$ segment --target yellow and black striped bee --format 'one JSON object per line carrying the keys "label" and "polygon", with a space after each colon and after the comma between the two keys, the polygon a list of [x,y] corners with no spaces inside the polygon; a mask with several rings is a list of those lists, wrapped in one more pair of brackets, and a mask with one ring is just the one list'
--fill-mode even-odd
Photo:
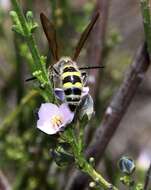
{"label": "yellow and black striped bee", "polygon": [[100,67],[81,67],[83,68],[78,67],[76,61],[84,44],[90,33],[94,25],[99,17],[99,13],[97,13],[88,25],[81,36],[76,48],[74,54],[72,58],[68,57],[63,57],[59,58],[58,51],[58,47],[55,28],[54,27],[52,22],[42,13],[40,15],[41,22],[46,36],[49,43],[50,49],[55,63],[51,69],[53,70],[53,74],[54,76],[59,78],[61,88],[55,88],[55,93],[61,100],[65,100],[68,104],[70,110],[74,112],[79,104],[80,104],[82,97],[88,94],[89,88],[85,86],[87,77],[85,72],[82,71],[86,69],[102,68]]}

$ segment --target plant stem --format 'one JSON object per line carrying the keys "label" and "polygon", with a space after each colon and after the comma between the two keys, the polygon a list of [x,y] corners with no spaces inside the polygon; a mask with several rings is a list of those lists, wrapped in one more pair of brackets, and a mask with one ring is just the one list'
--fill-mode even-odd
{"label": "plant stem", "polygon": [[103,188],[107,190],[111,189],[114,190],[118,190],[117,188],[105,180],[102,176],[102,175],[97,172],[89,162],[85,159],[83,153],[82,155],[81,149],[79,152],[79,143],[74,133],[74,131],[73,131],[69,134],[72,135],[72,142],[70,143],[71,145],[75,160],[76,163],[78,167],[79,168],[84,172],[88,174],[91,178]]}
{"label": "plant stem", "polygon": [[102,177],[100,173],[99,173],[93,168],[91,164],[87,162],[82,154],[78,156],[76,155],[78,154],[74,154],[78,167],[80,167],[82,171],[86,173],[97,183],[102,187],[105,189],[109,190],[110,189],[114,190],[118,190],[117,188],[108,182]]}
{"label": "plant stem", "polygon": [[22,99],[19,105],[6,117],[0,126],[0,128],[2,131],[0,131],[1,134],[0,135],[4,134],[3,133],[3,129],[5,131],[7,131],[8,127],[12,125],[10,124],[13,123],[13,122],[20,113],[25,105],[31,100],[35,97],[39,95],[39,92],[37,90],[33,90],[31,91],[24,97]]}
{"label": "plant stem", "polygon": [[52,94],[51,93],[53,90],[51,82],[49,81],[49,77],[47,73],[47,71],[43,62],[41,58],[41,56],[39,52],[34,39],[31,32],[28,27],[28,25],[25,18],[19,5],[17,1],[18,0],[11,0],[13,6],[18,16],[22,29],[24,33],[24,35],[26,39],[27,44],[29,48],[33,59],[36,64],[34,67],[37,71],[37,68],[42,71],[42,76],[44,80],[49,87],[49,91],[48,93],[50,94],[48,94],[50,98],[48,99],[52,100],[53,98]]}
{"label": "plant stem", "polygon": [[24,34],[26,37],[27,43],[30,50],[33,58],[35,62],[39,67],[39,68],[43,68],[41,66],[40,56],[40,53],[39,53],[34,41],[33,37],[30,32],[28,28],[26,20],[18,3],[17,0],[11,0],[12,3],[15,11],[16,11],[17,14],[23,30]]}
{"label": "plant stem", "polygon": [[144,190],[147,190],[148,188],[149,183],[150,179],[151,171],[151,162],[150,165],[146,173],[146,175],[144,185]]}
{"label": "plant stem", "polygon": [[150,9],[149,0],[140,0],[142,14],[144,27],[145,37],[147,44],[148,52],[151,59],[151,31],[150,33],[151,29],[151,20]]}
{"label": "plant stem", "polygon": [[35,44],[35,43],[34,39],[29,30],[27,24],[26,20],[18,3],[17,0],[11,0],[12,3],[15,11],[16,11],[17,14],[23,30],[24,34],[27,38],[26,38],[28,46],[31,52],[33,58],[36,64],[38,64],[39,68],[44,69],[41,67],[40,54]]}

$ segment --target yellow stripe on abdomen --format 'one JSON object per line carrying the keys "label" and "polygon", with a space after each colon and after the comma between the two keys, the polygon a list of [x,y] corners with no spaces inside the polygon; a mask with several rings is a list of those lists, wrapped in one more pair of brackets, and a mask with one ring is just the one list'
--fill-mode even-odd
{"label": "yellow stripe on abdomen", "polygon": [[64,72],[61,77],[62,77],[62,81],[65,77],[74,75],[76,76],[79,76],[81,79],[81,73],[77,71],[73,72]]}
{"label": "yellow stripe on abdomen", "polygon": [[70,88],[75,88],[73,87],[77,88],[81,88],[80,89],[83,87],[82,83],[78,82],[77,82],[74,84],[70,82],[66,82],[68,83],[63,84],[63,88],[65,89]]}

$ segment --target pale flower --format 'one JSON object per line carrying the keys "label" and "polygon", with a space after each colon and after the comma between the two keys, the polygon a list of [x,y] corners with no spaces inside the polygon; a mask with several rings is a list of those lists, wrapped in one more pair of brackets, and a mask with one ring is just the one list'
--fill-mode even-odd
{"label": "pale flower", "polygon": [[46,133],[51,135],[63,130],[66,125],[72,122],[74,115],[74,113],[70,111],[67,104],[65,103],[61,105],[58,107],[57,105],[50,103],[43,103],[40,108],[38,112],[38,116],[39,118],[37,122],[37,128]]}
{"label": "pale flower", "polygon": [[146,170],[148,169],[150,164],[151,164],[151,154],[150,150],[146,149],[142,151],[139,156],[137,160],[137,166],[139,169]]}

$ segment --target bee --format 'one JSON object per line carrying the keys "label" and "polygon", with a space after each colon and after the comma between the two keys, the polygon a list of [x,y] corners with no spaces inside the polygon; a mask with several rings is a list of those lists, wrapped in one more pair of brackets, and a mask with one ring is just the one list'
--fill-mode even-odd
{"label": "bee", "polygon": [[102,68],[101,66],[87,67],[78,67],[76,61],[84,44],[93,28],[95,24],[99,17],[99,13],[96,14],[86,28],[82,34],[78,43],[75,49],[75,51],[72,58],[68,57],[59,57],[58,49],[58,45],[57,41],[56,32],[55,28],[53,24],[43,13],[40,14],[41,23],[43,27],[44,32],[48,41],[52,56],[55,63],[54,65],[49,69],[53,71],[53,76],[57,78],[59,78],[61,88],[55,88],[54,90],[57,97],[62,100],[67,102],[69,109],[74,113],[81,101],[83,96],[87,94],[88,94],[89,88],[84,85],[86,85],[87,77],[86,72],[83,70],[90,69]]}

